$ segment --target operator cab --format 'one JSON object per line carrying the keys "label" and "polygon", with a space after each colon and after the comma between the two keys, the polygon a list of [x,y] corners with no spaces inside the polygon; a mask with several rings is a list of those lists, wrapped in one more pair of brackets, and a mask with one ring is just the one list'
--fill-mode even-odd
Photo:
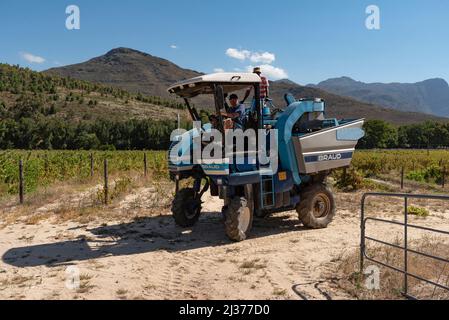
{"label": "operator cab", "polygon": [[254,112],[248,112],[248,124],[255,129],[263,127],[262,121],[263,119],[260,98],[260,89],[261,79],[257,74],[251,73],[215,73],[213,74],[203,75],[190,79],[178,82],[168,88],[168,92],[183,98],[193,121],[199,121],[200,118],[195,108],[191,106],[189,100],[200,95],[213,95],[215,104],[215,117],[218,119],[217,124],[219,130],[224,131],[225,127],[224,120],[220,112],[226,109],[225,97],[229,94],[241,90],[247,89],[249,87],[254,87],[255,96],[254,99],[255,104],[252,108]]}

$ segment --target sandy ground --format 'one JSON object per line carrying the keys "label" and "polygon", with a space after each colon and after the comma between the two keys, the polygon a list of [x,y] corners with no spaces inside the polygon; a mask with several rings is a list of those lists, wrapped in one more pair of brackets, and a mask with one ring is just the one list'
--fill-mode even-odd
{"label": "sandy ground", "polygon": [[[360,242],[360,227],[359,208],[361,193],[340,194],[336,195],[338,209],[335,220],[326,230],[308,230],[301,225],[294,211],[274,215],[265,219],[255,220],[251,237],[242,243],[234,243],[226,238],[219,213],[222,205],[221,200],[205,195],[203,214],[196,226],[188,230],[176,227],[168,210],[138,219],[119,219],[122,221],[93,222],[82,224],[75,222],[55,223],[51,220],[44,220],[32,225],[17,222],[0,229],[0,299],[352,299],[334,284],[335,268],[344,255],[356,251]],[[413,223],[449,230],[449,205],[433,204],[430,216],[426,218],[410,217]],[[130,210],[134,207],[144,211],[152,204],[147,201],[151,190],[144,188],[125,197],[119,204],[116,210]],[[400,220],[401,203],[372,201],[368,210],[379,217],[387,217]],[[367,227],[370,234],[386,240],[393,240],[402,235],[403,229],[372,223]],[[419,232],[411,232],[410,237],[422,237]],[[40,210],[54,210],[52,204]]]}

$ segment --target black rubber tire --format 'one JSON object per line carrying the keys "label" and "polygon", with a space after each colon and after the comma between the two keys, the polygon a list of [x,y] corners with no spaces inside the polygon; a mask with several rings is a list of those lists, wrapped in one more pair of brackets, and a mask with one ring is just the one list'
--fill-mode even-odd
{"label": "black rubber tire", "polygon": [[[253,206],[252,191],[251,187],[249,192],[245,192],[246,197],[239,197],[237,196],[231,199],[228,205],[223,208],[223,212],[225,220],[225,228],[226,234],[231,240],[236,241],[243,241],[247,238],[252,227],[253,219],[253,213],[254,209]],[[247,226],[244,227],[246,228],[241,230],[242,226],[239,222],[239,217],[243,214],[249,214]]]}
{"label": "black rubber tire", "polygon": [[198,220],[201,213],[201,199],[195,199],[195,191],[191,188],[186,188],[178,191],[172,203],[172,208],[171,208],[174,220],[177,225],[183,227],[190,227],[194,225]]}
{"label": "black rubber tire", "polygon": [[[325,184],[319,183],[315,183],[304,190],[300,195],[300,202],[296,209],[298,213],[300,221],[307,227],[313,229],[317,229],[326,228],[332,221],[335,215],[335,200],[333,195],[329,188]],[[320,200],[324,200],[324,206],[323,213],[317,212],[322,215],[317,217],[315,214],[316,206]]]}

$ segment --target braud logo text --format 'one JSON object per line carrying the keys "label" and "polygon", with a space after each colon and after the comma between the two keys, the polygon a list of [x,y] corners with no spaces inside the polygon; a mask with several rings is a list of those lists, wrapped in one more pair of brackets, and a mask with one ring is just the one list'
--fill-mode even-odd
{"label": "braud logo text", "polygon": [[321,155],[318,157],[318,161],[325,161],[336,160],[340,160],[342,157],[343,156],[339,153],[335,154]]}

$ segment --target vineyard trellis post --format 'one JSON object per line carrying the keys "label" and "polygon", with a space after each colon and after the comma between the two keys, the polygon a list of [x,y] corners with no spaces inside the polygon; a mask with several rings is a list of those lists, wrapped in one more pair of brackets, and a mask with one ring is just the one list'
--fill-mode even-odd
{"label": "vineyard trellis post", "polygon": [[44,172],[46,178],[48,175],[49,170],[49,166],[48,153],[45,153],[44,164]]}
{"label": "vineyard trellis post", "polygon": [[90,176],[93,177],[94,175],[94,160],[93,153],[90,153]]}
{"label": "vineyard trellis post", "polygon": [[404,166],[402,166],[401,169],[401,189],[404,189]]}
{"label": "vineyard trellis post", "polygon": [[107,205],[108,203],[108,167],[108,161],[106,158],[104,161],[104,204]]}
{"label": "vineyard trellis post", "polygon": [[83,154],[81,154],[79,155],[79,159],[78,166],[79,176],[82,177],[83,169],[83,162],[84,164]]}
{"label": "vineyard trellis post", "polygon": [[144,176],[147,177],[147,155],[145,151],[144,156]]}
{"label": "vineyard trellis post", "polygon": [[442,188],[445,188],[445,182],[446,168],[447,167],[443,166],[442,171]]}
{"label": "vineyard trellis post", "polygon": [[19,198],[20,204],[23,204],[24,202],[24,183],[23,166],[23,161],[21,158],[19,161]]}

